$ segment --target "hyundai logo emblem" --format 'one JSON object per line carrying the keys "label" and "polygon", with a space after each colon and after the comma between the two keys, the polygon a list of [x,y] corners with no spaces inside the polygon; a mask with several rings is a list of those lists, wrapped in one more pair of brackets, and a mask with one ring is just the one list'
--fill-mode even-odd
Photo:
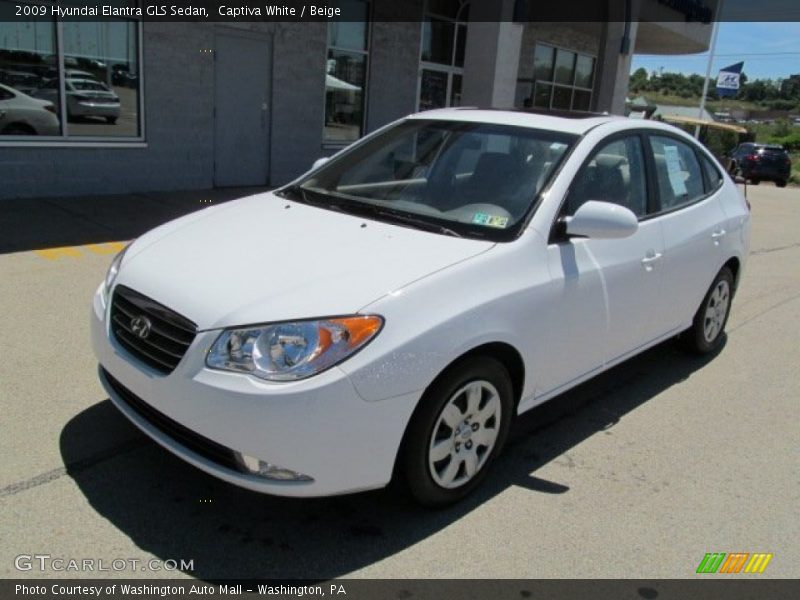
{"label": "hyundai logo emblem", "polygon": [[132,333],[141,339],[146,339],[150,334],[152,323],[146,316],[138,316],[131,319],[130,325]]}

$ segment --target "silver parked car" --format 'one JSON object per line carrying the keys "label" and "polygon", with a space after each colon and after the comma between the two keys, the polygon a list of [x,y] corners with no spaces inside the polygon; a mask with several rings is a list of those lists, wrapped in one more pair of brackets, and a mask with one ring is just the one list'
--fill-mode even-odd
{"label": "silver parked car", "polygon": [[54,104],[50,101],[31,97],[14,88],[0,84],[0,135],[31,135],[54,136],[60,135],[60,126]]}
{"label": "silver parked car", "polygon": [[[74,78],[66,78],[65,87],[67,102],[67,113],[69,118],[82,117],[101,117],[113,125],[120,116],[120,100],[117,94],[104,83],[92,79]],[[36,96],[57,102],[58,94],[57,80],[53,79],[36,92]]]}

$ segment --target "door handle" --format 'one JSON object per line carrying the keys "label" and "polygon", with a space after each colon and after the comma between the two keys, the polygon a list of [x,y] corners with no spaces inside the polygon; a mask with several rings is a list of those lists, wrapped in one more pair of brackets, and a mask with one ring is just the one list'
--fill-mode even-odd
{"label": "door handle", "polygon": [[644,266],[646,270],[651,271],[653,268],[654,263],[655,263],[662,258],[662,253],[658,253],[650,251],[641,261],[642,265]]}
{"label": "door handle", "polygon": [[712,232],[711,237],[715,245],[719,245],[721,238],[722,238],[726,235],[726,231],[723,229],[719,229]]}
{"label": "door handle", "polygon": [[6,113],[6,111],[4,110],[0,110],[0,119],[4,117]]}

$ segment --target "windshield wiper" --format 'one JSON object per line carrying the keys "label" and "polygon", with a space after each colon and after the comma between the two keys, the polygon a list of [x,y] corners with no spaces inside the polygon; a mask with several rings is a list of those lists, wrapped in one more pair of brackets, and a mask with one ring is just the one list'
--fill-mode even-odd
{"label": "windshield wiper", "polygon": [[281,197],[288,197],[287,193],[292,195],[291,199],[302,202],[306,204],[340,212],[346,212],[341,205],[330,201],[329,197],[314,191],[308,190],[299,185],[295,185],[280,191]]}
{"label": "windshield wiper", "polygon": [[297,184],[281,191],[281,195],[285,195],[287,192],[303,203],[345,213],[364,216],[369,215],[376,215],[392,221],[401,223],[428,231],[461,238],[463,236],[454,230],[439,224],[388,209],[382,209],[366,203],[360,203],[354,204],[346,202],[339,203],[332,201],[332,197],[312,190],[308,190]]}
{"label": "windshield wiper", "polygon": [[376,209],[372,211],[377,215],[422,229],[433,232],[460,238],[464,236],[451,229],[436,223],[422,219],[417,218],[390,210],[384,209]]}

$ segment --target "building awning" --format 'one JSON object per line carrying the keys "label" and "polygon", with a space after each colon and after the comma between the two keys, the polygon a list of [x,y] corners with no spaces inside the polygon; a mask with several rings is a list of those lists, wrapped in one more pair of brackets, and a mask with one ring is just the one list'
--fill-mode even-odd
{"label": "building awning", "polygon": [[747,129],[740,126],[708,120],[674,115],[663,115],[662,119],[667,122],[713,128],[743,134],[749,133]]}
{"label": "building awning", "polygon": [[359,91],[362,89],[358,86],[353,85],[335,77],[329,74],[326,74],[326,88],[331,90],[340,91]]}

